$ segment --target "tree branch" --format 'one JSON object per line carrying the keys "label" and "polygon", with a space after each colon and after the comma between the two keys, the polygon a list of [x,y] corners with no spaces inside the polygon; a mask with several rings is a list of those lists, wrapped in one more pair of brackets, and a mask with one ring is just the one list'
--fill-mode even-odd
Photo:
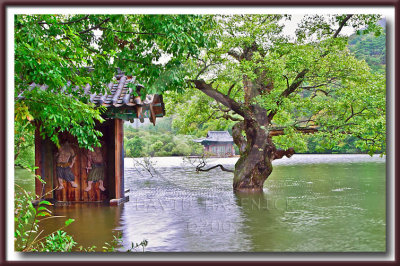
{"label": "tree branch", "polygon": [[358,136],[354,136],[364,141],[368,144],[368,141],[372,142],[373,146],[376,142],[375,139],[368,138],[364,138],[359,135],[356,135]]}
{"label": "tree branch", "polygon": [[290,85],[289,84],[289,80],[287,76],[288,75],[282,75],[285,77],[287,85],[287,87],[288,89]]}
{"label": "tree branch", "polygon": [[104,30],[109,30],[109,31],[121,33],[126,34],[143,35],[153,35],[166,36],[166,34],[160,33],[155,33],[139,32],[123,31],[111,29],[112,28],[100,27],[99,28],[99,29]]}
{"label": "tree branch", "polygon": [[206,165],[201,166],[197,166],[196,168],[196,172],[203,171],[201,172],[206,172],[218,167],[220,167],[222,171],[224,171],[234,173],[234,170],[231,170],[226,168],[220,164],[213,166],[207,169],[203,169],[203,167]]}
{"label": "tree branch", "polygon": [[195,78],[197,80],[200,76],[202,74],[206,71],[208,67],[215,65],[217,65],[217,63],[212,63],[208,65],[202,60],[200,60],[204,62],[204,66],[199,72]]}
{"label": "tree branch", "polygon": [[307,90],[320,87],[327,85],[327,83],[323,83],[321,84],[320,84],[312,86],[306,86],[301,87],[299,88]]}
{"label": "tree branch", "polygon": [[360,111],[356,113],[355,114],[352,105],[351,107],[351,114],[344,122],[346,123],[352,118],[355,116],[360,114],[368,108],[365,107]]}
{"label": "tree branch", "polygon": [[271,158],[271,160],[280,159],[284,157],[285,155],[288,158],[290,158],[295,152],[293,148],[288,148],[290,149],[284,150],[280,149],[276,150],[275,151],[272,155]]}
{"label": "tree branch", "polygon": [[358,125],[355,123],[346,123],[335,127],[333,127],[333,130],[336,130],[344,127],[354,125]]}
{"label": "tree branch", "polygon": [[229,97],[233,88],[236,84],[237,83],[235,83],[231,85],[228,91],[227,96]]}
{"label": "tree branch", "polygon": [[[308,72],[309,71],[308,69],[304,69],[304,70],[297,74],[297,75],[292,84],[285,90],[281,93],[280,98],[288,97],[291,93],[292,93],[300,86],[303,81],[305,76]],[[278,111],[271,111],[268,116],[268,119],[271,121],[276,113]],[[278,100],[276,104],[279,106],[282,102],[282,100]]]}
{"label": "tree branch", "polygon": [[244,121],[243,121],[236,123],[232,128],[232,135],[234,143],[238,146],[240,153],[240,154],[244,152],[247,144],[247,142],[242,133],[244,130]]}
{"label": "tree branch", "polygon": [[216,117],[216,119],[223,118],[227,120],[236,121],[243,121],[242,119],[238,118],[236,118],[230,115],[225,113],[226,114],[221,115],[223,116]]}
{"label": "tree branch", "polygon": [[297,75],[293,82],[286,90],[282,92],[281,97],[286,97],[290,95],[293,92],[300,86],[303,81],[305,76],[308,72],[309,71],[308,69],[304,69],[304,70],[297,74]]}
{"label": "tree branch", "polygon": [[306,123],[307,126],[309,122],[315,122],[313,123],[317,122],[311,118],[310,118],[306,120],[296,121],[294,124],[294,125],[304,123]]}
{"label": "tree branch", "polygon": [[[304,134],[312,134],[318,132],[319,130],[315,128],[301,127],[295,127],[295,130]],[[284,135],[284,129],[272,129],[269,131],[269,135],[273,137],[273,136],[277,136]]]}
{"label": "tree branch", "polygon": [[227,52],[228,54],[229,55],[235,58],[236,60],[241,61],[243,59],[242,56],[233,50],[231,50]]}
{"label": "tree branch", "polygon": [[223,106],[222,107],[219,103],[216,105],[211,107],[215,108],[219,109],[218,110],[222,112],[227,113],[233,110],[230,108],[224,109]]}
{"label": "tree branch", "polygon": [[[339,27],[336,31],[332,37],[333,39],[337,37],[347,22],[353,15],[347,15],[345,19],[340,23]],[[328,55],[329,52],[328,49],[321,55],[321,58],[323,58]]]}
{"label": "tree branch", "polygon": [[243,117],[251,120],[252,119],[250,115],[245,110],[242,104],[241,104],[237,102],[225,95],[213,88],[203,80],[191,80],[195,85],[197,89],[198,89],[210,97],[214,99],[218,102],[231,109],[235,112]]}
{"label": "tree branch", "polygon": [[329,94],[330,93],[326,91],[321,89],[316,89],[318,90],[315,90],[311,98],[312,99],[313,99],[317,96],[317,92],[319,91],[325,94],[325,96],[328,96]]}
{"label": "tree branch", "polygon": [[338,36],[342,29],[350,18],[353,16],[352,14],[348,14],[344,20],[340,23],[339,27],[336,31],[333,36],[333,38],[336,38]]}
{"label": "tree branch", "polygon": [[98,24],[90,28],[80,32],[77,34],[84,34],[92,30],[97,29],[103,24],[109,21],[110,19],[111,18],[106,18],[106,19],[102,21]]}
{"label": "tree branch", "polygon": [[[60,22],[56,24],[62,25],[66,25],[75,23],[80,22],[80,21],[85,20],[89,18],[89,15],[87,15],[83,17],[76,20],[65,22]],[[51,25],[55,23],[39,22],[37,23],[40,25]]]}
{"label": "tree branch", "polygon": [[241,61],[244,59],[249,60],[251,60],[251,58],[253,54],[253,52],[257,50],[258,48],[258,46],[256,42],[252,42],[254,43],[250,46],[245,47],[243,52],[244,53],[240,54],[233,50],[231,50],[227,52],[228,54],[229,55],[235,58],[236,60]]}

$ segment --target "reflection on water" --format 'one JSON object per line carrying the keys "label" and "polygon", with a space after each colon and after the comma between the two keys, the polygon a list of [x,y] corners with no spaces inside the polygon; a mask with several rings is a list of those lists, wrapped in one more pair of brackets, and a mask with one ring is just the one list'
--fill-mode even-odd
{"label": "reflection on water", "polygon": [[[101,247],[104,241],[110,241],[112,232],[121,230],[127,249],[132,241],[137,243],[146,238],[149,242],[147,251],[313,251],[385,251],[385,233],[386,227],[385,206],[385,159],[376,156],[372,158],[367,155],[296,155],[289,159],[277,160],[274,164],[274,171],[265,184],[264,193],[260,195],[235,195],[232,191],[232,173],[215,170],[195,174],[194,168],[179,157],[161,158],[153,158],[154,170],[151,175],[147,171],[136,166],[133,159],[125,159],[125,188],[129,188],[130,201],[119,207],[114,207],[82,204],[71,207],[55,207],[55,215],[63,215],[77,220],[68,229],[78,243],[85,246],[94,245]],[[221,163],[232,169],[237,158],[211,159],[209,165]]]}
{"label": "reflection on water", "polygon": [[85,204],[76,204],[69,206],[59,206],[53,209],[55,215],[61,216],[65,216],[65,218],[56,218],[47,220],[45,225],[50,232],[57,230],[64,222],[68,217],[76,220],[64,230],[70,232],[73,236],[75,241],[78,242],[78,246],[88,247],[93,245],[97,247],[97,250],[101,250],[105,242],[111,243],[113,236],[118,234],[118,230],[115,229],[118,227],[122,208],[121,207],[112,207],[99,204],[93,204],[89,203]]}

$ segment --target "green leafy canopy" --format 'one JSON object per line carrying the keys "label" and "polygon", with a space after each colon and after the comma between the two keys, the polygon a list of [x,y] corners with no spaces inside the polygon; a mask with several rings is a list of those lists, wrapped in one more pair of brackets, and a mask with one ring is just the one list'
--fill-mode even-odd
{"label": "green leafy canopy", "polygon": [[[40,127],[41,135],[49,137],[54,143],[58,144],[58,132],[68,131],[77,138],[79,145],[86,148],[99,145],[98,138],[102,134],[94,129],[95,121],[102,121],[102,109],[88,104],[88,100],[83,94],[83,88],[89,83],[92,92],[103,93],[108,89],[104,85],[113,80],[117,67],[129,75],[136,76],[145,89],[144,93],[161,93],[166,90],[180,90],[184,87],[186,71],[181,66],[183,61],[198,54],[202,48],[206,48],[214,42],[207,33],[214,23],[208,16],[186,15],[76,15],[18,15],[14,16],[15,58],[15,69],[16,129],[27,128],[27,120],[36,122]],[[46,84],[46,92],[36,89],[30,90],[29,84]],[[64,87],[65,93],[60,93]],[[71,86],[65,86],[70,82]]]}
{"label": "green leafy canopy", "polygon": [[[272,136],[276,145],[283,148],[294,147],[299,152],[307,152],[307,141],[311,136],[303,133],[301,129],[313,130],[313,138],[326,148],[331,148],[353,135],[357,140],[355,146],[371,153],[386,151],[386,99],[385,73],[372,71],[366,62],[357,59],[348,49],[348,37],[340,33],[343,26],[349,26],[364,33],[373,32],[378,36],[383,33],[383,29],[375,24],[380,15],[306,15],[297,27],[296,36],[286,36],[284,29],[286,21],[292,18],[288,15],[227,15],[215,17],[217,25],[212,34],[218,41],[217,46],[207,49],[197,60],[187,61],[186,66],[192,74],[189,79],[207,83],[213,89],[208,91],[210,97],[206,97],[194,83],[183,96],[172,92],[166,93],[167,110],[176,114],[175,127],[182,132],[194,134],[210,130],[231,128],[233,124],[243,119],[239,113],[250,111],[258,106],[265,110],[270,120],[270,125],[264,130],[284,132]],[[257,93],[246,100],[245,87],[252,87]],[[227,104],[227,96],[241,108],[232,109],[231,102]]]}
{"label": "green leafy canopy", "polygon": [[[57,134],[66,130],[75,136],[82,147],[97,145],[100,132],[94,130],[95,121],[101,121],[102,110],[88,104],[81,90],[88,83],[94,92],[105,92],[105,85],[112,80],[118,67],[128,75],[136,76],[145,89],[144,93],[165,93],[168,111],[182,114],[174,124],[182,131],[196,134],[196,121],[202,123],[200,128],[205,131],[209,128],[225,129],[242,119],[238,112],[227,110],[219,97],[223,94],[241,106],[239,113],[247,112],[254,105],[258,105],[271,115],[271,125],[267,130],[279,129],[286,133],[273,138],[282,146],[294,145],[304,149],[304,135],[298,131],[299,126],[317,129],[321,140],[329,147],[347,135],[358,137],[357,145],[370,152],[385,151],[385,75],[372,72],[366,63],[355,58],[347,48],[347,38],[339,31],[344,24],[360,31],[380,34],[384,31],[374,23],[381,17],[377,15],[306,15],[297,27],[296,37],[286,36],[284,30],[286,21],[291,19],[290,15],[97,15],[76,14],[72,15],[16,15],[14,19],[15,27],[15,77],[16,129],[27,128],[27,121],[39,122],[42,136],[47,136],[57,144]],[[194,90],[194,80],[205,81],[215,89],[218,98],[207,97]],[[259,84],[261,93],[247,102],[244,88],[250,84]],[[32,82],[49,86],[46,91],[28,89]],[[291,84],[298,84],[294,90],[288,90]],[[64,86],[66,95],[59,93]],[[69,81],[74,86],[65,86]]]}

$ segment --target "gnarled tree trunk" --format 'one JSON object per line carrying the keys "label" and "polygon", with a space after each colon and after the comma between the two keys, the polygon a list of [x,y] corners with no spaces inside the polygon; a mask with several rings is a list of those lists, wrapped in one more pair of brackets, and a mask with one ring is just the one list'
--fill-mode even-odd
{"label": "gnarled tree trunk", "polygon": [[285,151],[281,150],[277,150],[272,141],[270,131],[269,131],[271,115],[267,113],[267,110],[256,104],[252,103],[251,99],[262,92],[258,89],[256,89],[253,83],[249,81],[245,82],[245,103],[241,103],[237,102],[225,95],[214,89],[203,81],[196,80],[194,82],[197,88],[207,95],[213,98],[245,119],[235,124],[232,130],[233,139],[240,151],[240,157],[235,166],[233,185],[234,191],[241,192],[258,192],[262,191],[264,182],[272,172],[272,161],[283,157],[284,156],[290,157],[295,151],[291,148]]}
{"label": "gnarled tree trunk", "polygon": [[[234,192],[262,192],[264,181],[268,178],[272,171],[272,161],[283,157],[284,156],[291,157],[295,151],[291,148],[285,151],[281,150],[277,150],[269,135],[268,122],[265,115],[256,112],[254,115],[254,120],[245,120],[236,124],[233,128],[233,138],[235,143],[240,149],[240,157],[235,166],[233,185]],[[244,132],[246,137],[241,134]]]}

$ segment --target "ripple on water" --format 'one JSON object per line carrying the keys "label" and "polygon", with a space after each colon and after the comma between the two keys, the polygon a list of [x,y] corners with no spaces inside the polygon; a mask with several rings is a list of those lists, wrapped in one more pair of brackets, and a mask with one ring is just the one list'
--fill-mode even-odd
{"label": "ripple on water", "polygon": [[[185,165],[182,158],[171,157],[154,159],[154,170],[153,174],[133,168],[134,160],[125,159],[125,186],[131,189],[129,202],[125,204],[122,218],[126,240],[146,238],[150,241],[148,251],[377,251],[385,249],[385,184],[384,167],[385,157],[362,155],[295,155],[291,158],[274,161],[274,171],[270,178],[266,181],[262,195],[257,198],[236,197],[232,192],[232,174],[215,170],[207,172],[195,173],[193,165]],[[208,165],[222,164],[233,168],[237,158],[211,158]],[[369,246],[363,238],[372,240]],[[376,230],[369,230],[372,225]]]}
{"label": "ripple on water", "polygon": [[[259,195],[235,195],[232,191],[232,173],[222,172],[218,169],[196,174],[193,165],[183,164],[183,158],[154,158],[154,168],[151,173],[135,165],[134,159],[125,159],[124,186],[130,189],[129,195],[130,201],[117,208],[111,207],[105,211],[90,211],[87,207],[77,208],[74,217],[81,225],[88,221],[85,228],[93,228],[96,223],[96,231],[92,234],[85,234],[74,229],[74,224],[69,228],[79,244],[83,238],[92,237],[98,239],[100,235],[110,235],[110,230],[121,230],[127,249],[130,242],[140,243],[144,238],[150,242],[146,250],[158,252],[165,251],[209,252],[218,251],[307,251],[311,252],[324,251],[361,251],[368,252],[385,250],[386,214],[386,200],[385,157],[362,155],[296,155],[292,157],[274,161],[274,171],[265,183],[263,193]],[[222,164],[233,169],[237,158],[211,158],[208,165]],[[93,244],[91,240],[83,243]]]}

